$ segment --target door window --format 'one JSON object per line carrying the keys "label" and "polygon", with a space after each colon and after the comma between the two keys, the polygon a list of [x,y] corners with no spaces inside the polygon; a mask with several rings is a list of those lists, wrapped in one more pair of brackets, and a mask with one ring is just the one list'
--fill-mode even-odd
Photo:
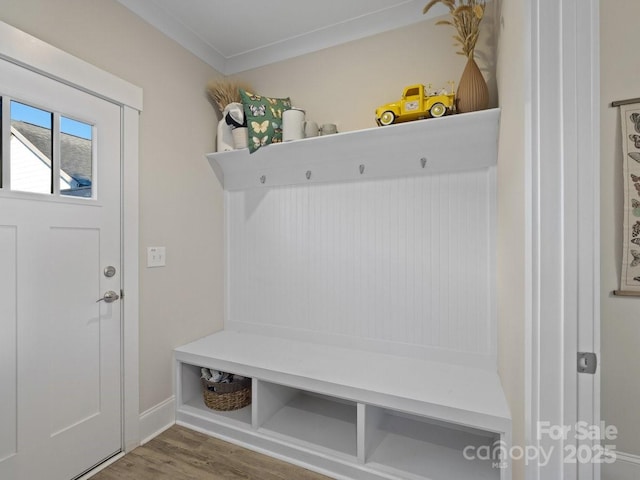
{"label": "door window", "polygon": [[[2,139],[9,142],[9,149],[0,149],[10,157],[0,162],[5,167],[4,171],[0,168],[0,184],[4,190],[68,197],[94,198],[94,128],[91,124],[68,117],[56,112],[46,110],[4,97],[0,104],[8,102],[9,123],[3,119],[2,124],[3,129],[9,129],[11,133],[2,135]],[[7,113],[6,107],[3,111]]]}

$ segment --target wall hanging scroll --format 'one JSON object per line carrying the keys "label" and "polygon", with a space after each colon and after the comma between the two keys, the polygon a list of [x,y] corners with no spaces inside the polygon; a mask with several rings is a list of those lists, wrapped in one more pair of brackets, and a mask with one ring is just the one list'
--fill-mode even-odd
{"label": "wall hanging scroll", "polygon": [[623,250],[620,289],[624,292],[640,292],[640,102],[636,103],[620,105],[622,135],[624,202],[623,237]]}

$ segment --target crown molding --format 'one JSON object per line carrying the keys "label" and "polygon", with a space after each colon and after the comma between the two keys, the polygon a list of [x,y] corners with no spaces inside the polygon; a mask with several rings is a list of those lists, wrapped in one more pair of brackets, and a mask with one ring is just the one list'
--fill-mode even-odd
{"label": "crown molding", "polygon": [[408,0],[398,5],[348,20],[235,55],[226,57],[166,11],[148,0],[117,0],[123,5],[150,24],[191,52],[223,75],[230,75],[238,73],[363,38],[387,31],[406,26],[446,13],[442,6],[436,6],[426,15],[421,14],[426,0]]}
{"label": "crown molding", "polygon": [[211,45],[210,45],[190,29],[176,19],[170,14],[153,2],[148,0],[116,0],[138,16],[189,51],[219,72],[225,74],[225,68],[226,58]]}

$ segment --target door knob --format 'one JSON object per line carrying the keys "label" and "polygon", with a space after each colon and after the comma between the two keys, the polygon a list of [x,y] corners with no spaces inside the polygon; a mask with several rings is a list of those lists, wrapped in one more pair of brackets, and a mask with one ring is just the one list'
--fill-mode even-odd
{"label": "door knob", "polygon": [[101,301],[105,301],[105,303],[111,303],[119,299],[121,297],[114,291],[107,291],[104,295],[103,297],[96,301],[96,303],[100,302]]}

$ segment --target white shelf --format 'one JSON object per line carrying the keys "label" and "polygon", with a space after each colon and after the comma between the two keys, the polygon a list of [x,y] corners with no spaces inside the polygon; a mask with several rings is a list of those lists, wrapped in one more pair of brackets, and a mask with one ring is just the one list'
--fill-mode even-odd
{"label": "white shelf", "polygon": [[[225,190],[240,190],[288,185],[365,180],[443,173],[485,168],[496,164],[498,131],[500,112],[499,108],[477,112],[416,121],[401,124],[311,138],[267,146],[250,155],[247,149],[207,154],[207,158]],[[426,166],[422,166],[422,158],[426,159]]]}
{"label": "white shelf", "polygon": [[196,415],[216,421],[225,422],[230,422],[249,427],[251,424],[251,406],[247,406],[241,409],[232,411],[217,411],[210,409],[205,405],[203,400],[193,400],[183,405],[181,409],[184,413],[188,413],[192,415]]}

